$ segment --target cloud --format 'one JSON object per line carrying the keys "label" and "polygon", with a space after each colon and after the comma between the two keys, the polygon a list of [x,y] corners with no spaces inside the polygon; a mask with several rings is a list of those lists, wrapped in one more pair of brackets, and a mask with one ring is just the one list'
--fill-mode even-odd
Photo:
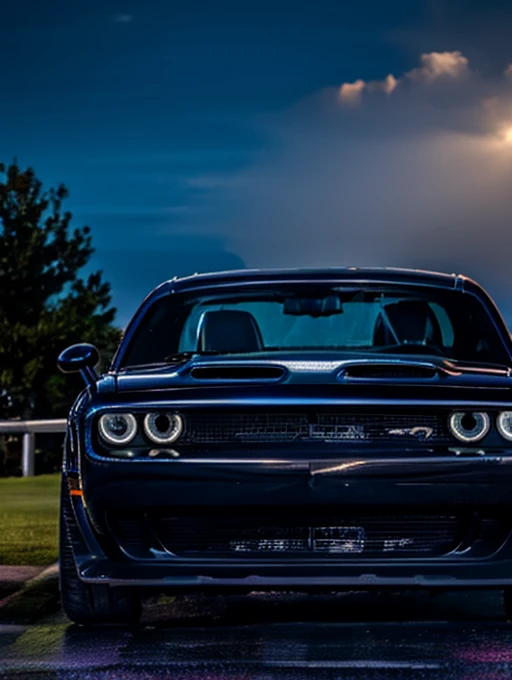
{"label": "cloud", "polygon": [[421,67],[413,70],[406,74],[407,77],[415,81],[427,83],[431,83],[440,78],[448,78],[457,79],[469,77],[469,63],[467,58],[462,55],[460,51],[447,52],[433,52],[421,55]]}
{"label": "cloud", "polygon": [[395,90],[399,83],[399,80],[395,78],[392,74],[389,74],[384,80],[380,81],[373,81],[368,84],[368,91],[382,91],[386,94],[389,95]]}
{"label": "cloud", "polygon": [[504,77],[471,72],[467,58],[457,51],[425,54],[416,73],[367,83],[361,80],[319,92],[274,119],[267,131],[277,142],[255,165],[238,173],[231,189],[227,185],[224,195],[234,216],[225,232],[233,249],[252,266],[314,266],[371,265],[408,266],[468,273],[496,290],[508,291],[512,237],[512,193],[511,188],[512,154],[512,131],[508,140],[506,129],[512,130],[512,91]]}
{"label": "cloud", "polygon": [[115,15],[114,20],[117,23],[129,23],[133,21],[133,15],[129,14],[124,14],[123,13]]}
{"label": "cloud", "polygon": [[[438,80],[446,79],[459,80],[468,78],[470,74],[468,59],[459,51],[434,52],[422,54],[420,58],[421,66],[404,74],[404,78],[416,83],[425,84],[431,84]],[[389,74],[383,81],[376,80],[368,82],[359,79],[352,83],[343,83],[339,90],[339,96],[342,103],[354,106],[360,104],[364,91],[370,92],[383,92],[388,95],[392,94],[400,84],[401,80],[396,78],[393,74]],[[512,65],[510,65],[510,73],[505,72],[512,77]]]}
{"label": "cloud", "polygon": [[360,101],[362,93],[366,86],[366,84],[364,81],[359,79],[352,83],[345,83],[341,85],[339,94],[342,101],[349,104],[356,104]]}
{"label": "cloud", "polygon": [[504,72],[505,77],[508,79],[512,80],[512,64],[508,64]]}
{"label": "cloud", "polygon": [[360,79],[352,83],[346,83],[342,84],[339,90],[339,96],[342,103],[347,105],[354,106],[360,104],[364,89],[370,92],[376,92],[381,91],[388,95],[392,93],[400,82],[390,73],[383,81],[372,81],[368,83]]}

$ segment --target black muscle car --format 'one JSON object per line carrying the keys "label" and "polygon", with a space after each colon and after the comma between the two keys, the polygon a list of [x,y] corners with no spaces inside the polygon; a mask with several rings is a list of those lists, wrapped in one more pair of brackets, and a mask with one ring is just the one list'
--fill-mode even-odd
{"label": "black muscle car", "polygon": [[88,344],[74,345],[60,355],[58,364],[64,372],[80,371],[87,385],[70,411],[62,478],[60,561],[62,603],[69,618],[80,623],[136,622],[142,595],[155,590],[225,592],[271,589],[324,590],[381,587],[494,587],[504,589],[507,614],[512,617],[512,344],[507,328],[493,302],[480,286],[466,277],[404,270],[346,268],[322,270],[251,270],[186,277],[165,282],[147,297],[128,326],[108,373],[97,375],[98,351]]}

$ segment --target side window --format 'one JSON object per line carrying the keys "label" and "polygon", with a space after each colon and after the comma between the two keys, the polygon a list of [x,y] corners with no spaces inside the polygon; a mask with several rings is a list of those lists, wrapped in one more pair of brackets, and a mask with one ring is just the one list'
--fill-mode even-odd
{"label": "side window", "polygon": [[445,309],[437,303],[429,303],[429,304],[437,319],[441,331],[443,347],[448,348],[453,348],[454,342],[454,330],[449,317]]}

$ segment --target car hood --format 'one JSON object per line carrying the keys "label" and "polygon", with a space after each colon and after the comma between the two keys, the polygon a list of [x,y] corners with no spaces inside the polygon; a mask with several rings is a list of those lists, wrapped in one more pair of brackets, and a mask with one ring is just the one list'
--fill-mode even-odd
{"label": "car hood", "polygon": [[473,399],[477,394],[479,399],[509,400],[512,385],[511,370],[506,366],[458,362],[435,356],[419,355],[398,356],[385,353],[368,355],[368,353],[272,353],[241,355],[195,356],[171,365],[140,367],[109,374],[100,380],[100,392],[131,393],[145,391],[180,391],[179,400],[200,393],[206,398],[222,395],[274,395],[295,394],[303,398],[308,394],[328,394],[361,396],[370,395],[382,397],[400,394],[403,398],[422,397],[437,398],[463,396]]}

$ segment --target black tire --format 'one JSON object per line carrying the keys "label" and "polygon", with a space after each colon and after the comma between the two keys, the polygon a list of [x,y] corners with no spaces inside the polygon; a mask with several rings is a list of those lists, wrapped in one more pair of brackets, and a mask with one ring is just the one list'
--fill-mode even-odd
{"label": "black tire", "polygon": [[61,604],[66,615],[75,623],[85,625],[134,625],[139,621],[141,613],[141,602],[135,593],[125,588],[112,588],[107,585],[85,584],[78,576],[72,549],[72,531],[78,531],[69,493],[63,480],[61,491],[59,545],[59,573]]}
{"label": "black tire", "polygon": [[512,588],[509,587],[504,589],[503,594],[503,601],[505,612],[506,617],[508,621],[512,621]]}

